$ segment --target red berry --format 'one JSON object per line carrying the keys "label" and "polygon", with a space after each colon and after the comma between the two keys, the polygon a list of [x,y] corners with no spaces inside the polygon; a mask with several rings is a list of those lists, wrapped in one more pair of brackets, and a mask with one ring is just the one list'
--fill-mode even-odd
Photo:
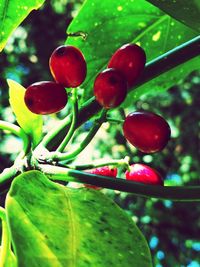
{"label": "red berry", "polygon": [[127,83],[123,75],[120,71],[110,68],[112,69],[107,69],[98,74],[94,82],[94,94],[96,98],[100,105],[107,109],[116,107],[120,105],[124,100],[126,96],[127,92]]}
{"label": "red berry", "polygon": [[144,50],[139,46],[135,44],[127,44],[125,45],[124,45],[115,52],[111,58],[108,64],[109,69],[110,68],[115,68],[119,70],[123,73],[127,80],[128,84],[128,88],[132,87],[138,79],[142,73],[143,72],[146,61],[146,56]]}
{"label": "red berry", "polygon": [[57,83],[49,81],[41,81],[43,82],[38,82],[33,84],[29,86],[25,92],[25,95],[24,100],[26,105],[31,112],[38,114],[44,114],[42,115],[48,114],[55,113],[59,111],[64,108],[67,103],[68,98],[67,95],[65,88],[61,85]]}
{"label": "red berry", "polygon": [[163,181],[159,173],[155,170],[146,165],[142,164],[134,164],[130,166],[131,170],[130,172],[128,171],[126,171],[125,175],[127,180],[129,180],[146,184],[159,185],[164,185]]}
{"label": "red berry", "polygon": [[133,112],[128,115],[125,120],[123,126],[123,130],[125,138],[134,146],[144,153],[153,153],[162,150],[166,145],[170,137],[171,132],[168,123],[160,116],[151,112],[143,111],[136,111],[138,112]]}
{"label": "red berry", "polygon": [[50,58],[49,62],[50,70],[56,82],[57,82],[68,88],[70,87],[74,88],[82,84],[85,79],[87,70],[85,59],[83,55],[79,49],[73,46],[65,45],[61,46],[60,46],[54,50]]}
{"label": "red berry", "polygon": [[113,168],[108,166],[103,166],[105,167],[94,168],[96,169],[87,170],[88,173],[99,175],[112,177],[116,177],[117,175],[117,168]]}
{"label": "red berry", "polygon": [[[94,168],[96,169],[87,170],[86,172],[93,174],[104,176],[115,177],[117,176],[117,168],[112,168],[108,166],[103,166],[105,167]],[[92,185],[85,184],[85,187],[90,188],[96,189],[98,190],[102,188],[100,187],[99,187]]]}

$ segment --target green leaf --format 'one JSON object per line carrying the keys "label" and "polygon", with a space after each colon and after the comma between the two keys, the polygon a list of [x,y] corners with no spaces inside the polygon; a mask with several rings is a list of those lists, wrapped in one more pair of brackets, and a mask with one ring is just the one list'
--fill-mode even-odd
{"label": "green leaf", "polygon": [[186,25],[190,27],[198,32],[200,32],[200,1],[198,0],[189,0],[191,1],[185,0],[176,0],[178,1],[170,0],[161,0],[163,1],[157,0],[146,0],[148,1],[156,6],[161,9],[168,14]]}
{"label": "green leaf", "polygon": [[42,117],[43,116],[32,113],[26,106],[24,102],[24,97],[25,91],[26,89],[15,81],[8,79],[10,80],[7,80],[9,87],[9,94],[10,98],[9,99],[11,107],[13,111],[16,116],[17,121],[21,128],[32,138],[34,147],[36,145],[37,145],[41,138],[42,134],[42,126],[43,122]]}
{"label": "green leaf", "polygon": [[8,39],[13,32],[18,26],[28,15],[33,9],[37,9],[43,4],[45,0],[1,0],[0,3],[0,22],[1,20],[0,27],[0,53],[4,47],[5,46]]}
{"label": "green leaf", "polygon": [[85,188],[77,189],[71,189],[61,185],[51,182],[40,171],[30,171],[15,178],[6,200],[6,208],[14,249],[18,259],[18,263],[20,267],[36,267],[40,266],[45,267],[59,267],[63,266],[78,267],[92,267],[113,266],[117,267],[126,266],[139,267],[137,266],[148,267],[152,266],[151,259],[148,247],[144,237],[128,215],[123,211],[112,201],[102,193],[95,190]]}
{"label": "green leaf", "polygon": [[[162,11],[144,0],[124,0],[114,1],[96,0],[95,5],[93,0],[87,0],[79,12],[76,18],[73,20],[68,29],[68,33],[82,32],[88,35],[85,41],[82,37],[68,37],[67,43],[79,47],[85,55],[87,61],[88,71],[87,78],[83,85],[84,89],[83,101],[93,95],[93,82],[98,72],[106,68],[108,62],[111,56],[115,51],[119,47],[126,43],[136,43],[142,46],[146,53],[148,62],[168,51],[189,40],[196,36],[196,32],[162,12]],[[166,90],[193,70],[195,70],[199,67],[200,61],[192,60],[183,66],[176,67],[176,70],[167,73],[154,80],[153,84],[148,83],[147,85],[138,88],[130,93],[127,98],[126,105],[132,104],[139,96],[153,91]],[[155,89],[155,83],[157,86]]]}
{"label": "green leaf", "polygon": [[[12,251],[9,249],[9,251],[7,255],[6,261],[3,267],[17,267],[17,263],[16,258]],[[0,253],[1,255],[1,250],[2,248],[0,245]]]}

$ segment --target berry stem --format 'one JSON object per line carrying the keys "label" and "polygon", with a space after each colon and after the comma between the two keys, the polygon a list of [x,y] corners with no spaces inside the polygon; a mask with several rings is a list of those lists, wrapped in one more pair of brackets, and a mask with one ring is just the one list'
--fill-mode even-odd
{"label": "berry stem", "polygon": [[73,135],[76,128],[77,116],[78,112],[78,108],[77,93],[77,89],[75,88],[72,89],[72,94],[71,99],[73,111],[72,112],[72,121],[68,132],[66,136],[62,142],[59,146],[56,151],[59,152],[63,152],[63,151],[69,142]]}
{"label": "berry stem", "polygon": [[95,122],[94,126],[93,127],[89,132],[87,136],[81,144],[79,144],[79,147],[73,151],[69,153],[64,153],[52,152],[51,155],[51,160],[62,161],[66,161],[72,159],[78,155],[79,153],[83,151],[93,138],[101,126],[103,122],[105,122],[107,110],[103,109],[100,116]]}
{"label": "berry stem", "polygon": [[[68,131],[70,123],[72,119],[72,114],[70,114],[64,119],[60,121],[56,128],[53,128],[49,133],[45,135],[41,142],[40,142],[38,146],[43,147],[48,147],[48,145],[53,143],[56,142],[56,146],[58,146],[63,139],[66,135]],[[59,142],[57,142],[58,141],[59,139]],[[56,139],[57,141],[55,141]],[[58,137],[58,140],[57,139]]]}
{"label": "berry stem", "polygon": [[30,144],[29,139],[25,132],[19,127],[11,123],[0,120],[0,129],[4,130],[9,131],[15,135],[22,139],[23,143],[23,152],[21,153],[20,154],[21,157],[24,157],[28,151],[30,147]]}
{"label": "berry stem", "polygon": [[131,193],[137,196],[143,196],[141,197],[151,198],[168,199],[174,201],[190,202],[193,201],[200,201],[200,186],[170,186],[148,185],[144,184],[125,180],[120,178],[114,179],[110,177],[96,175],[76,170],[69,169],[61,167],[44,164],[39,164],[38,169],[48,176],[49,179],[55,181],[73,182],[84,183],[106,188]]}
{"label": "berry stem", "polygon": [[[160,75],[165,72],[166,72],[191,59],[199,55],[200,47],[200,36],[197,36],[189,41],[173,49],[151,61],[146,64],[143,74],[136,84],[129,90],[133,90],[138,87]],[[69,128],[70,119],[71,117],[69,116],[62,121],[59,127],[51,132],[43,139],[42,144],[50,150],[56,149],[60,142],[66,134]],[[90,98],[82,107],[79,112],[76,127],[78,127],[82,124],[87,121],[101,110],[102,108],[97,102],[94,97]]]}
{"label": "berry stem", "polygon": [[128,168],[129,164],[129,158],[128,156],[123,159],[113,160],[108,161],[108,160],[103,162],[99,162],[97,161],[90,164],[78,165],[71,165],[59,164],[59,166],[61,166],[76,170],[87,170],[96,168],[106,166],[113,166],[118,167],[125,166],[123,167]]}
{"label": "berry stem", "polygon": [[[67,116],[67,117],[60,121],[59,125],[55,128],[54,128],[47,134],[44,137],[38,146],[48,148],[48,150],[55,150],[66,135],[68,131],[70,126],[70,122],[72,121],[72,114],[71,114]],[[95,100],[94,102],[94,98],[91,98],[83,104],[81,108],[78,113],[78,119],[76,124],[76,128],[77,128],[90,118],[99,112],[102,108]]]}
{"label": "berry stem", "polygon": [[123,120],[115,119],[111,117],[107,117],[106,119],[108,123],[109,122],[114,123],[121,124],[125,121]]}

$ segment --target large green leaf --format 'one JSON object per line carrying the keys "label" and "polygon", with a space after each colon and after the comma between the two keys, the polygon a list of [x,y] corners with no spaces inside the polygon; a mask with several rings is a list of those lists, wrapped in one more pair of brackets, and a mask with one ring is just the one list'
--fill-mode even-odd
{"label": "large green leaf", "polygon": [[200,1],[198,0],[175,0],[177,1],[171,0],[161,0],[163,1],[157,0],[147,0],[167,13],[176,19],[197,31],[200,32]]}
{"label": "large green leaf", "polygon": [[10,80],[7,80],[9,87],[9,99],[11,107],[13,111],[16,116],[17,121],[20,126],[28,135],[32,137],[34,147],[36,145],[37,145],[41,138],[42,132],[42,126],[43,122],[42,117],[43,116],[32,113],[26,106],[24,100],[25,88],[16,82],[12,80],[8,79]]}
{"label": "large green leaf", "polygon": [[72,189],[50,182],[40,171],[30,171],[15,178],[6,200],[6,208],[14,249],[18,259],[18,263],[20,267],[59,267],[63,266],[78,267],[94,267],[113,266],[118,267],[125,266],[136,267],[140,266],[145,267],[152,267],[150,254],[145,239],[132,220],[132,219],[113,202],[103,194],[96,190],[84,188],[80,189]]}
{"label": "large green leaf", "polygon": [[[83,52],[87,60],[88,72],[87,78],[83,85],[84,89],[84,100],[93,94],[93,82],[98,72],[106,67],[109,59],[116,49],[123,44],[131,42],[140,44],[145,49],[148,62],[173,48],[196,36],[196,32],[162,12],[162,11],[144,0],[121,0],[117,1],[95,0],[87,0],[79,12],[77,16],[72,22],[67,30],[69,33],[82,32],[86,34],[86,39],[79,37],[68,37],[67,42],[80,48]],[[153,83],[142,86],[130,93],[126,105],[134,102],[138,97],[147,92],[151,92],[155,90],[165,90],[176,83],[190,72],[198,68],[200,64],[200,61],[195,59],[185,64],[185,67],[181,66],[170,72],[155,79]]]}
{"label": "large green leaf", "polygon": [[12,33],[17,27],[28,15],[33,9],[37,9],[43,4],[45,0],[0,0],[0,52],[1,52],[5,45],[9,37]]}

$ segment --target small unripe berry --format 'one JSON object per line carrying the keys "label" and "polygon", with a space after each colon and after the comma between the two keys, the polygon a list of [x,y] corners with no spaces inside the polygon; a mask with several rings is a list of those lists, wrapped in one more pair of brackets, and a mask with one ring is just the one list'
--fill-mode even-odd
{"label": "small unripe berry", "polygon": [[50,70],[56,82],[57,82],[68,88],[70,87],[74,88],[82,84],[85,79],[87,70],[85,59],[81,51],[77,48],[73,46],[67,45],[62,45],[64,46],[60,46],[54,50],[50,58],[49,62]]}
{"label": "small unripe berry", "polygon": [[127,84],[126,80],[121,72],[115,69],[111,68],[105,70],[100,73],[99,73],[94,82],[94,94],[96,98],[100,105],[107,109],[114,108],[120,105],[124,100],[126,96],[127,92]]}
{"label": "small unripe berry", "polygon": [[139,46],[135,44],[125,44],[114,53],[110,60],[108,64],[108,68],[115,68],[121,71],[126,78],[128,83],[128,88],[132,87],[141,75],[144,69],[146,61],[146,56],[144,50]]}
{"label": "small unripe berry", "polygon": [[129,114],[125,119],[123,126],[123,130],[125,138],[134,146],[144,153],[152,153],[157,152],[163,149],[166,145],[170,138],[171,131],[169,126],[165,119],[158,115],[154,113],[146,111],[137,111]]}
{"label": "small unripe berry", "polygon": [[125,176],[127,180],[130,180],[136,182],[145,183],[143,184],[159,185],[163,186],[164,184],[162,179],[159,173],[155,170],[146,165],[142,164],[134,164],[130,166],[131,171],[126,171]]}
{"label": "small unripe berry", "polygon": [[61,85],[54,82],[48,81],[41,81],[43,82],[38,82],[31,85],[26,89],[24,99],[26,105],[29,110],[34,113],[44,115],[58,112],[59,111],[64,108],[67,103],[68,97],[67,98],[67,93],[64,87]]}

